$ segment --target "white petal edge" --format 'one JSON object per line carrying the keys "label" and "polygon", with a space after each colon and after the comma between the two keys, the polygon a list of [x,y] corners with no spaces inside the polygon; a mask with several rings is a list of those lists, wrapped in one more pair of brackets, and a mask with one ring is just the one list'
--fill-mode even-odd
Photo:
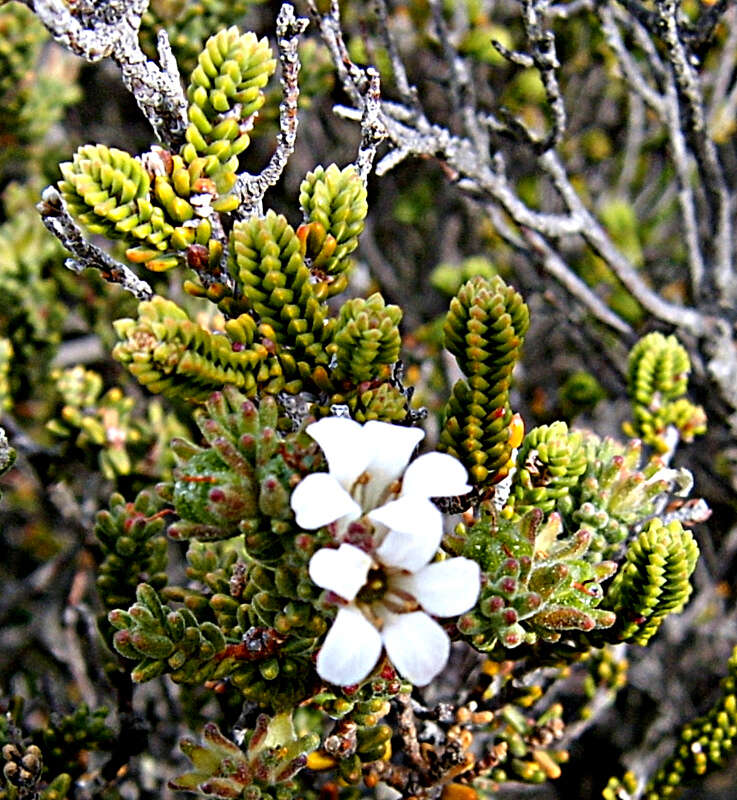
{"label": "white petal edge", "polygon": [[463,557],[457,557],[427,565],[412,575],[397,575],[392,580],[392,584],[408,592],[418,601],[425,611],[435,616],[446,617],[458,615],[467,611],[475,605],[480,589],[480,569],[478,563]]}
{"label": "white petal edge", "polygon": [[455,457],[442,453],[432,452],[421,456],[410,464],[404,474],[401,495],[418,495],[424,497],[445,497],[465,494],[473,488],[467,483],[468,475],[464,466]]}
{"label": "white petal edge", "polygon": [[330,474],[348,491],[355,481],[366,469],[371,459],[372,450],[361,425],[353,420],[343,417],[327,417],[307,426],[306,431],[320,446],[327,460]]}
{"label": "white petal edge", "polygon": [[383,488],[402,475],[417,444],[424,438],[425,434],[422,429],[415,427],[408,427],[372,420],[364,424],[364,434],[371,449],[372,456],[367,469]]}
{"label": "white petal edge", "polygon": [[340,609],[317,657],[316,665],[318,674],[327,682],[341,686],[348,686],[357,683],[367,676],[378,661],[382,648],[381,635],[373,626],[354,605]]}
{"label": "white petal edge", "polygon": [[434,677],[441,672],[447,663],[450,651],[450,639],[440,625],[423,612],[414,612],[405,614],[391,615],[386,619],[381,635],[390,660],[401,675],[417,686],[424,686],[431,682]]}
{"label": "white petal edge", "polygon": [[362,550],[350,544],[342,543],[338,549],[323,548],[314,553],[309,562],[309,574],[311,579],[317,586],[334,592],[342,598],[348,601],[354,600],[358,592],[365,583],[367,575],[372,563],[372,558]]}
{"label": "white petal edge", "polygon": [[361,508],[335,478],[327,473],[314,473],[305,477],[293,490],[290,501],[292,509],[295,513],[297,525],[305,530],[312,530],[335,521],[346,515],[356,519],[361,513]]}
{"label": "white petal edge", "polygon": [[415,496],[399,499],[374,510],[368,515],[370,519],[385,525],[390,529],[377,551],[377,555],[384,564],[398,567],[414,572],[429,562],[438,549],[442,535],[442,514],[429,500]]}

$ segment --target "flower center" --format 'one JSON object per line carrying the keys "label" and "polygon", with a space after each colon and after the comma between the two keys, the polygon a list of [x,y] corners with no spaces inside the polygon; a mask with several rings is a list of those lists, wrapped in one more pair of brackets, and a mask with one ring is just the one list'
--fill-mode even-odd
{"label": "flower center", "polygon": [[361,506],[363,512],[366,513],[387,503],[398,496],[402,485],[401,479],[396,479],[388,482],[379,475],[373,474],[365,470],[354,482],[349,491],[354,500]]}
{"label": "flower center", "polygon": [[398,614],[407,613],[418,610],[420,606],[412,595],[401,589],[391,579],[396,570],[378,565],[369,570],[365,583],[356,596],[356,604],[376,627],[380,629],[383,624],[383,610]]}
{"label": "flower center", "polygon": [[388,588],[388,581],[385,571],[379,567],[375,567],[370,569],[365,583],[358,593],[357,598],[357,602],[363,604],[371,605],[382,600]]}

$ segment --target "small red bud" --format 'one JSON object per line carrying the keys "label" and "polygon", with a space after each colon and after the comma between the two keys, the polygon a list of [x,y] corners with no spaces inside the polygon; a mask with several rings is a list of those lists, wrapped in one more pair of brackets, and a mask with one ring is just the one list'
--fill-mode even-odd
{"label": "small red bud", "polygon": [[488,604],[490,611],[495,612],[501,610],[504,606],[504,602],[503,598],[495,595],[490,599]]}
{"label": "small red bud", "polygon": [[192,244],[187,247],[186,254],[187,266],[196,271],[202,271],[209,265],[209,252],[208,248],[200,244]]}
{"label": "small red bud", "polygon": [[502,617],[505,623],[510,625],[517,622],[517,613],[513,608],[508,608],[503,612]]}

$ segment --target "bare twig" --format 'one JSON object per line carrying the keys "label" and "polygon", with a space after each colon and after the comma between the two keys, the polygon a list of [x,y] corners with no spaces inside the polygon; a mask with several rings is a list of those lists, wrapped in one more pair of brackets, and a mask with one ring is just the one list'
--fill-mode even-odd
{"label": "bare twig", "polygon": [[572,214],[581,221],[582,236],[596,252],[600,254],[635,298],[654,316],[673,325],[687,329],[696,334],[702,334],[706,328],[703,316],[696,310],[670,303],[662,299],[656,292],[649,288],[635,268],[614,244],[605,230],[588,210],[570,182],[562,163],[552,151],[548,151],[540,159],[541,166],[548,172]]}
{"label": "bare twig", "polygon": [[365,90],[365,73],[352,62],[342,35],[339,6],[337,0],[331,0],[330,11],[324,14],[320,13],[314,0],[308,0],[308,6],[319,27],[322,38],[328,49],[342,85],[356,108],[362,109],[362,94]]}
{"label": "bare twig", "polygon": [[632,335],[633,331],[629,325],[609,308],[565,263],[558,253],[554,251],[540,234],[528,228],[522,228],[522,234],[534,252],[538,255],[544,270],[553,277],[591,312],[595,318],[604,324],[625,335]]}
{"label": "bare twig", "polygon": [[367,73],[369,81],[365,95],[361,123],[361,141],[358,154],[355,163],[356,168],[363,182],[366,182],[373,166],[378,146],[386,136],[386,131],[381,121],[380,114],[381,109],[380,100],[380,81],[379,74],[374,68],[368,68]]}
{"label": "bare twig", "polygon": [[391,62],[394,80],[402,101],[410,108],[420,110],[419,100],[416,89],[410,82],[404,64],[399,53],[395,38],[388,23],[388,12],[386,0],[376,0],[375,6],[380,27],[380,33]]}
{"label": "bare twig", "polygon": [[691,148],[698,163],[711,215],[710,230],[713,246],[713,280],[720,299],[726,305],[732,305],[737,296],[732,255],[732,208],[724,174],[715,145],[708,133],[701,85],[690,52],[683,40],[678,18],[679,6],[674,0],[659,0],[656,4],[660,35],[668,51],[669,62],[687,123],[687,131],[691,139]]}
{"label": "bare twig", "polygon": [[162,30],[158,36],[159,66],[150,61],[141,49],[138,36],[142,15],[148,5],[148,0],[104,0],[67,3],[62,0],[33,0],[32,7],[42,22],[58,42],[87,61],[94,62],[106,57],[112,57],[121,68],[124,84],[133,94],[139,106],[152,126],[158,139],[170,149],[176,149],[183,143],[187,120],[187,103],[181,84],[179,72],[171,51],[166,32]]}
{"label": "bare twig", "polygon": [[[664,103],[662,97],[645,75],[642,69],[642,63],[635,58],[624,42],[619,28],[615,20],[615,12],[610,6],[602,4],[597,9],[602,26],[607,42],[615,54],[628,87],[639,95],[646,104],[655,112],[662,116]],[[648,64],[652,67],[652,62],[648,60]]]}
{"label": "bare twig", "polygon": [[306,19],[295,16],[294,7],[286,2],[281,8],[277,20],[277,38],[281,68],[281,82],[283,97],[280,107],[280,129],[277,139],[277,147],[266,167],[257,175],[243,174],[239,175],[233,191],[241,199],[241,204],[236,212],[236,217],[245,218],[259,211],[265,192],[279,180],[289,158],[294,150],[298,125],[299,72],[301,67],[298,52],[299,39],[306,28],[308,23]]}
{"label": "bare twig", "polygon": [[65,261],[65,266],[75,272],[80,272],[87,268],[93,268],[99,270],[103,278],[109,282],[118,284],[140,300],[150,300],[154,293],[148,283],[139,278],[125,265],[118,262],[98,247],[85,239],[81,231],[68,212],[61,196],[54,186],[49,186],[44,190],[41,201],[37,206],[45,226],[76,257]]}
{"label": "bare twig", "polygon": [[522,18],[534,65],[538,69],[552,114],[552,124],[550,132],[539,145],[539,151],[543,152],[555,147],[560,143],[566,129],[566,112],[556,72],[560,65],[557,58],[554,35],[551,31],[543,29],[542,19],[539,13],[539,3],[534,0],[522,0]]}

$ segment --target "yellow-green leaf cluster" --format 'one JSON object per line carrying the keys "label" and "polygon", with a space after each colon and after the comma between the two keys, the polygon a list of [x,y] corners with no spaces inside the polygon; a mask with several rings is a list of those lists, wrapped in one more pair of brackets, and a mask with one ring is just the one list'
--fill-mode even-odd
{"label": "yellow-green leaf cluster", "polygon": [[685,397],[691,365],[687,352],[674,336],[665,336],[658,332],[653,332],[639,340],[630,353],[628,371],[628,389],[631,399],[634,419],[624,427],[627,435],[636,435],[661,452],[667,451],[669,446],[665,436],[668,428],[672,426],[683,440],[691,441],[695,435],[703,433],[706,428],[706,418],[702,408],[693,404]]}
{"label": "yellow-green leaf cluster", "polygon": [[607,593],[606,606],[617,614],[618,620],[615,631],[618,638],[644,645],[655,634],[663,620],[668,614],[681,612],[692,592],[690,581],[699,553],[698,547],[692,534],[683,528],[680,522],[674,521],[664,524],[659,518],[650,520],[647,526],[627,548],[625,563],[615,577]]}
{"label": "yellow-green leaf cluster", "polygon": [[456,357],[459,366],[466,376],[455,384],[445,412],[445,419],[440,439],[440,447],[463,462],[477,487],[488,487],[506,475],[514,445],[511,425],[513,416],[509,403],[509,393],[513,371],[529,324],[528,310],[520,295],[498,276],[487,279],[479,276],[468,281],[453,299],[444,326],[445,347]]}

